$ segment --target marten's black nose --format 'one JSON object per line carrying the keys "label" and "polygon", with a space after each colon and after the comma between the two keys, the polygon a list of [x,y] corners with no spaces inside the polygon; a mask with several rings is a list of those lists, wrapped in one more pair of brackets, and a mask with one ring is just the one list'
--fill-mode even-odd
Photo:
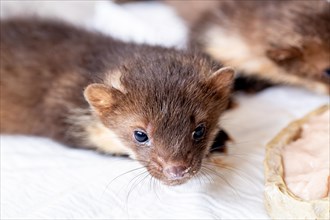
{"label": "marten's black nose", "polygon": [[188,171],[187,167],[183,166],[169,166],[164,169],[164,172],[165,176],[172,180],[182,179],[188,172]]}
{"label": "marten's black nose", "polygon": [[330,68],[326,68],[328,69],[325,69],[324,73],[329,77],[330,77]]}

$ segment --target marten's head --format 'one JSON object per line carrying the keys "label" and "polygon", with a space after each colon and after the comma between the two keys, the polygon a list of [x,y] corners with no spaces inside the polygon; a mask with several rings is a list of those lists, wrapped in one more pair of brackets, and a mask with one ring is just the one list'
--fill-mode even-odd
{"label": "marten's head", "polygon": [[120,68],[106,74],[104,82],[99,84],[90,84],[85,91],[85,97],[96,114],[105,126],[116,134],[122,143],[133,152],[132,156],[141,162],[148,170],[151,175],[166,184],[173,185],[184,183],[198,172],[219,128],[219,119],[221,114],[227,106],[234,72],[231,68],[220,68],[212,63],[206,58],[199,56],[164,50],[159,53],[149,54],[144,57],[139,56],[129,60]]}
{"label": "marten's head", "polygon": [[283,80],[287,77],[296,76],[300,78],[295,81],[299,84],[316,91],[326,93],[330,93],[330,9],[330,3],[325,1],[319,1],[315,4],[311,4],[303,1],[298,3],[295,0],[282,5],[289,8],[281,10],[284,12],[278,14],[279,19],[274,19],[271,23],[269,34],[266,38],[268,44],[265,53],[270,60],[278,66],[278,71],[286,74],[282,76]]}

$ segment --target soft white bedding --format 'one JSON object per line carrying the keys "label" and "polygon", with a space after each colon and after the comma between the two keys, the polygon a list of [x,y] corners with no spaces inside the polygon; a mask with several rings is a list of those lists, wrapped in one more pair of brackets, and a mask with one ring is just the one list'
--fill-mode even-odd
{"label": "soft white bedding", "polygon": [[[181,186],[171,187],[163,186],[147,177],[144,169],[139,169],[121,176],[124,172],[141,167],[138,163],[129,159],[98,154],[93,151],[71,149],[44,138],[17,136],[1,136],[1,219],[97,219],[126,218],[161,219],[268,219],[263,204],[263,163],[265,144],[286,124],[325,103],[329,103],[329,97],[313,94],[302,89],[283,87],[274,87],[255,95],[237,94],[239,107],[224,115],[223,122],[224,126],[237,143],[230,144],[228,156],[214,155],[221,163],[234,167],[227,171],[218,164],[212,167],[217,173],[209,172],[208,176],[197,178]],[[168,8],[159,4],[131,4],[123,7],[107,2],[90,3],[93,13],[81,17],[81,14],[66,19],[104,32],[125,40],[183,47],[186,38],[186,29]],[[67,6],[65,10],[56,13],[73,13],[80,8]],[[29,9],[38,12],[38,8]]]}

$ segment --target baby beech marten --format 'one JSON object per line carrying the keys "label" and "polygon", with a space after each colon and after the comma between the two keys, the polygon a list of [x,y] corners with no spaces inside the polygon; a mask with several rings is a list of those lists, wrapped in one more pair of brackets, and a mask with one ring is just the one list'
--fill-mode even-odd
{"label": "baby beech marten", "polygon": [[12,19],[1,21],[1,82],[1,106],[0,111],[1,133],[10,134],[21,134],[45,136],[70,146],[95,149],[106,153],[117,154],[127,154],[139,160],[148,170],[152,176],[169,185],[181,184],[193,176],[199,171],[203,159],[207,153],[219,129],[219,118],[227,105],[234,72],[230,67],[221,68],[206,57],[192,52],[185,52],[160,47],[125,43],[100,34],[90,32],[57,21],[42,21],[35,19]]}
{"label": "baby beech marten", "polygon": [[287,0],[283,1],[273,0],[255,0],[243,1],[223,0],[219,1],[207,0],[176,1],[164,0],[169,4],[174,7],[191,28],[190,42],[192,46],[196,46],[223,64],[233,66],[237,71],[245,76],[267,80],[274,83],[281,83],[302,86],[321,93],[330,93],[330,3],[325,0],[306,1]]}

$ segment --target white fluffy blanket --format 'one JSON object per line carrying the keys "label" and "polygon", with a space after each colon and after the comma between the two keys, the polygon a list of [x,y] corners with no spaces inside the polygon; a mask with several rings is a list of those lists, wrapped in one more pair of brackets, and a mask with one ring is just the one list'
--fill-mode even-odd
{"label": "white fluffy blanket", "polygon": [[[224,126],[236,142],[230,146],[228,156],[214,155],[221,163],[215,164],[212,171],[183,185],[174,187],[166,187],[150,179],[144,169],[136,162],[126,158],[113,157],[99,154],[93,151],[71,149],[44,138],[17,136],[1,136],[1,219],[139,219],[268,219],[263,203],[263,193],[264,187],[263,164],[265,145],[272,137],[291,121],[325,103],[329,103],[329,97],[313,94],[302,89],[283,87],[276,87],[264,91],[256,95],[237,94],[239,107],[226,114],[223,119]],[[119,6],[106,2],[85,3],[86,14],[82,14],[75,2],[59,3],[54,4],[60,9],[55,13],[54,6],[49,0],[23,10],[43,15],[58,16],[81,25],[86,25],[90,28],[99,30],[125,40],[183,47],[186,39],[186,28],[171,10],[159,3],[147,4],[142,3]],[[3,15],[8,16],[22,12],[18,4],[1,2]]]}

